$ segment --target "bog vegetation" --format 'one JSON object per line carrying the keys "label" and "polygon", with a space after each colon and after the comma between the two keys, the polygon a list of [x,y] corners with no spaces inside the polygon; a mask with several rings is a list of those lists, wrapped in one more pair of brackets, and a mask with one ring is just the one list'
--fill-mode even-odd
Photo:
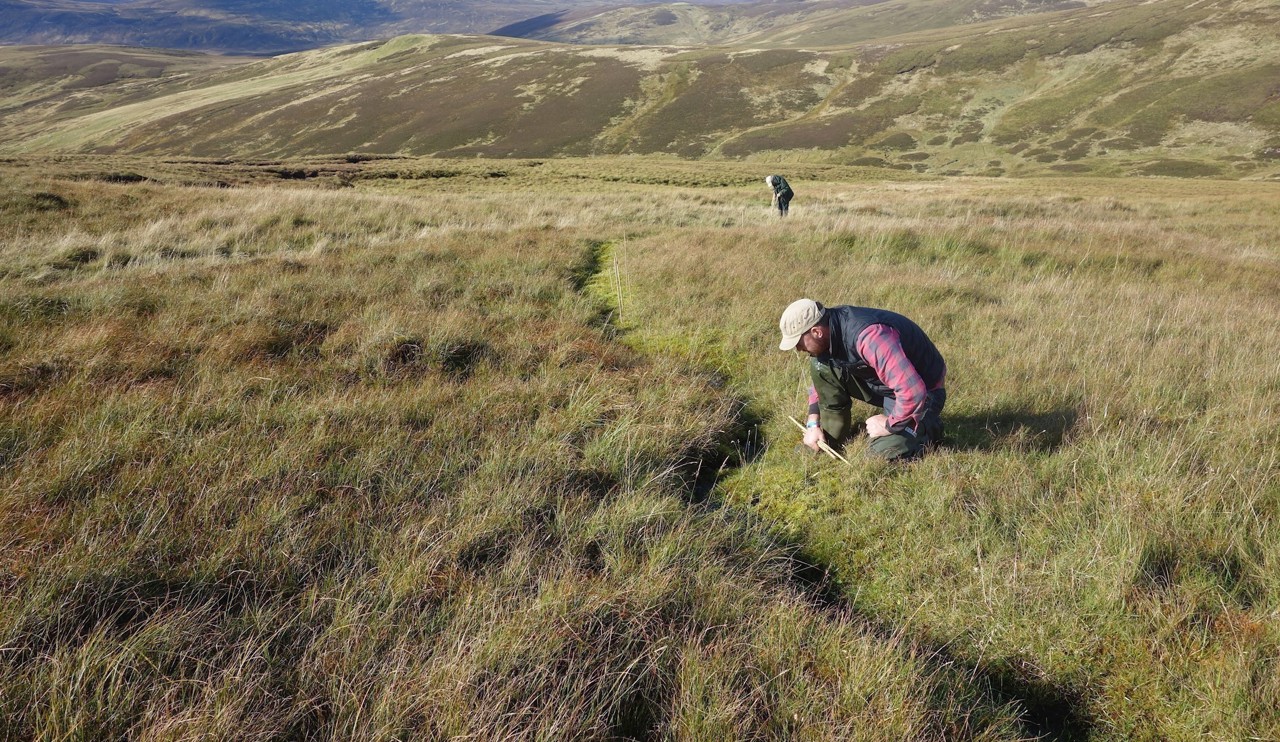
{"label": "bog vegetation", "polygon": [[[15,159],[0,166],[0,738],[483,738],[782,739],[1275,738],[1280,735],[1277,605],[1280,342],[1273,328],[1280,277],[1280,197],[1266,184],[1168,180],[927,180],[908,174],[814,165],[786,170],[799,195],[788,220],[772,219],[758,168],[740,164],[610,160],[489,161],[345,160],[247,164],[92,158]],[[798,296],[895,308],[927,328],[949,361],[949,446],[919,463],[895,467],[854,455],[852,466],[799,454],[788,415],[801,412],[803,363],[776,350],[776,315]]]}

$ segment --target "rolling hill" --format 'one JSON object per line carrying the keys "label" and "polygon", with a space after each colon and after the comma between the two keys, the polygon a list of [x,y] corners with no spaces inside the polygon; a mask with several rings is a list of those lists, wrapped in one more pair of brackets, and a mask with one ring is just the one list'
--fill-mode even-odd
{"label": "rolling hill", "polygon": [[593,7],[545,15],[495,30],[493,34],[581,44],[670,44],[683,45],[755,43],[824,45],[845,44],[914,31],[948,27],[1002,18],[1097,5],[1108,0],[928,0],[789,0],[782,2],[762,2],[720,5],[675,3],[607,8]]}
{"label": "rolling hill", "polygon": [[881,166],[934,174],[1092,173],[1224,177],[1275,177],[1280,166],[1280,8],[1260,0],[1116,2],[1103,5],[933,29],[845,45],[794,47],[817,37],[800,27],[761,44],[699,48],[668,46],[599,47],[476,36],[404,36],[395,40],[311,51],[251,62],[185,56],[150,67],[155,76],[130,76],[120,50],[4,48],[0,60],[8,81],[22,68],[50,69],[46,81],[3,84],[0,153],[121,153],[246,158],[354,154],[532,157],[619,154],[802,161]]}
{"label": "rolling hill", "polygon": [[323,45],[382,38],[408,33],[484,33],[499,26],[532,16],[585,4],[580,0],[520,0],[513,2],[462,0],[325,0],[305,3],[251,2],[244,0],[129,0],[82,2],[73,0],[0,0],[0,43],[21,44],[92,43],[259,53],[275,53],[312,48]]}

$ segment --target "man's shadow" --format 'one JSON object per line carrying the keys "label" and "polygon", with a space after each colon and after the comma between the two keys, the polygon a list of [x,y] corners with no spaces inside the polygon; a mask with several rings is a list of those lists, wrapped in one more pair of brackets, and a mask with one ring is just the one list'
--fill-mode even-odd
{"label": "man's shadow", "polygon": [[1003,448],[1014,448],[1028,451],[1051,452],[1060,448],[1079,420],[1079,411],[1065,407],[1044,412],[1030,412],[1020,409],[996,408],[969,415],[942,415],[945,426],[944,447],[959,450],[990,451]]}

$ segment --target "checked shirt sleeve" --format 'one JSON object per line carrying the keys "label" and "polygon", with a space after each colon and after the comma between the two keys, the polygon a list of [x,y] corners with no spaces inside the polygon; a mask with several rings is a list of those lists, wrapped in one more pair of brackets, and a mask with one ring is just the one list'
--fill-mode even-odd
{"label": "checked shirt sleeve", "polygon": [[888,427],[891,431],[899,432],[907,428],[913,435],[923,419],[927,392],[926,384],[905,354],[898,330],[882,324],[872,324],[857,337],[856,347],[860,355],[875,371],[880,380],[893,390],[896,402],[893,415],[888,418]]}

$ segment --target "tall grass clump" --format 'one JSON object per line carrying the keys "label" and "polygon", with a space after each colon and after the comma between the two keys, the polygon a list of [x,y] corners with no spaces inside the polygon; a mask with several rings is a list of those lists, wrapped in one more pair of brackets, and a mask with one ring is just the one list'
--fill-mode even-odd
{"label": "tall grass clump", "polygon": [[[908,627],[883,623],[830,591],[802,547],[837,565],[832,548],[777,539],[750,510],[696,497],[700,470],[721,467],[729,432],[743,429],[742,389],[754,389],[748,365],[733,366],[733,383],[677,348],[644,351],[617,336],[634,323],[611,324],[607,292],[590,291],[619,222],[646,234],[643,250],[628,236],[625,270],[648,320],[660,324],[648,270],[663,239],[682,244],[723,220],[756,218],[748,196],[730,189],[703,204],[647,186],[600,187],[555,196],[484,184],[439,197],[402,185],[340,190],[271,186],[211,189],[149,181],[128,184],[65,180],[53,166],[39,172],[14,167],[0,195],[0,734],[17,739],[190,738],[889,739],[1028,738],[1042,730],[1027,721],[1028,698]],[[691,315],[688,297],[672,297],[669,323]],[[726,325],[724,346],[731,347],[755,325]],[[920,619],[940,631],[961,621],[949,613]],[[755,228],[745,246],[772,244],[772,230]],[[1246,549],[1227,568],[1253,569]],[[1266,581],[1250,594],[1266,605]]]}
{"label": "tall grass clump", "polygon": [[[1280,440],[1280,346],[1273,328],[1280,263],[1275,247],[1280,201],[1263,186],[1166,182],[958,182],[865,186],[831,183],[786,221],[727,230],[696,228],[638,239],[629,245],[631,320],[638,346],[670,348],[729,372],[730,385],[760,411],[765,449],[719,482],[724,501],[757,514],[833,570],[848,599],[873,618],[952,648],[960,656],[1075,719],[1074,734],[1111,738],[1275,738],[1280,728],[1274,704],[1280,587],[1273,576],[1280,549],[1273,526],[1280,500],[1275,449]],[[948,446],[917,464],[895,467],[855,456],[854,467],[796,454],[797,435],[785,417],[803,411],[804,363],[776,351],[777,317],[788,302],[800,297],[891,308],[917,320],[937,342],[948,362]]]}

